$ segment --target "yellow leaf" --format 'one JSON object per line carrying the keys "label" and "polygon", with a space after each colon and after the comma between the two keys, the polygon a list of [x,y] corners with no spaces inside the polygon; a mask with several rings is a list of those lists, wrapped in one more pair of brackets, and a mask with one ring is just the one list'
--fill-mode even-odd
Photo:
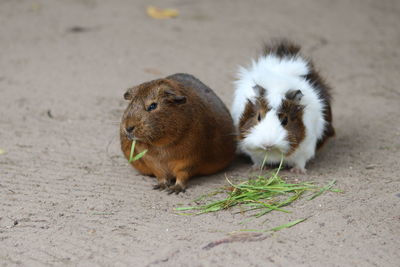
{"label": "yellow leaf", "polygon": [[178,10],[174,9],[166,8],[168,9],[160,9],[153,6],[149,6],[148,8],[147,6],[147,15],[155,19],[164,19],[177,17],[179,14]]}
{"label": "yellow leaf", "polygon": [[34,3],[32,4],[30,9],[32,9],[30,10],[36,12],[40,11],[42,7],[41,4],[37,3]]}
{"label": "yellow leaf", "polygon": [[0,155],[7,153],[6,152],[5,150],[1,149],[0,150]]}

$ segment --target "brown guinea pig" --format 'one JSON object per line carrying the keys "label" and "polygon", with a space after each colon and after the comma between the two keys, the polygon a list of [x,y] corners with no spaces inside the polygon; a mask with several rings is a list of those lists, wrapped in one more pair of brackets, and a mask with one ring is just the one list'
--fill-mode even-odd
{"label": "brown guinea pig", "polygon": [[[147,149],[147,153],[140,159],[132,162],[133,167],[143,174],[156,176],[159,183],[153,187],[160,190],[167,189],[169,193],[185,191],[187,181],[193,176],[213,174],[225,168],[234,158],[236,146],[233,122],[230,113],[222,101],[213,91],[192,75],[184,74],[176,74],[163,78],[144,83],[130,89],[124,94],[124,98],[130,102],[123,115],[120,130],[121,147],[125,157],[129,159],[132,141],[136,139],[135,154],[139,153]],[[176,181],[173,186],[172,180]]]}

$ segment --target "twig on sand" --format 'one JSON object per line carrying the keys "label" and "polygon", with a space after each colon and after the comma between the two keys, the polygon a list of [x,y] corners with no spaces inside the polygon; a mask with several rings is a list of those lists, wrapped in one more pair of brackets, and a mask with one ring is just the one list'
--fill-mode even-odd
{"label": "twig on sand", "polygon": [[215,241],[211,242],[202,248],[202,249],[206,250],[210,250],[210,249],[222,244],[238,242],[253,242],[265,240],[268,236],[260,233],[238,233],[240,234],[235,234],[229,237]]}

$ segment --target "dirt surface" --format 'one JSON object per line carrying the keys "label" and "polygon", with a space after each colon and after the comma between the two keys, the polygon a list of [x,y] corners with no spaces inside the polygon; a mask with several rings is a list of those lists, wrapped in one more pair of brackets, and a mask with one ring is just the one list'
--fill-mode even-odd
{"label": "dirt surface", "polygon": [[[290,1],[211,1],[157,0],[150,2],[156,6],[177,8],[181,13],[177,19],[163,20],[150,19],[145,13],[148,1],[111,1],[89,0],[54,1],[0,0],[0,148],[6,152],[0,155],[0,266],[22,265],[181,266],[337,266],[400,266],[400,166],[400,95],[399,84],[400,62],[400,2],[364,0],[344,1],[312,0]],[[156,179],[140,175],[128,165],[119,148],[118,130],[120,117],[127,103],[121,98],[127,87],[178,72],[191,73],[215,90],[229,107],[232,100],[232,85],[238,65],[245,65],[261,51],[261,43],[275,37],[286,37],[301,43],[305,54],[311,56],[334,89],[333,114],[337,134],[308,166],[308,175],[294,176],[283,170],[282,176],[325,184],[335,178],[342,193],[326,193],[312,201],[302,200],[289,207],[292,213],[273,212],[264,218],[240,224],[247,217],[232,210],[199,216],[184,216],[176,214],[173,208],[226,184],[224,174],[236,181],[250,173],[251,164],[243,159],[237,159],[225,173],[191,180],[186,194],[173,195],[151,190]],[[293,220],[310,217],[304,222],[273,234],[228,234],[243,228],[268,229]]]}

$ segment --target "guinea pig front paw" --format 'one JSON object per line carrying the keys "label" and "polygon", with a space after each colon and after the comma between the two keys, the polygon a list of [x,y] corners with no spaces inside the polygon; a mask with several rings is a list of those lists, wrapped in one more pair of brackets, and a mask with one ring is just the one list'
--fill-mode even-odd
{"label": "guinea pig front paw", "polygon": [[167,189],[165,188],[169,188],[168,187],[166,183],[159,183],[153,186],[154,191],[155,190],[159,190],[161,191]]}
{"label": "guinea pig front paw", "polygon": [[185,188],[183,187],[179,184],[175,184],[174,186],[169,187],[167,191],[169,195],[170,194],[175,193],[175,194],[179,194],[180,192],[184,193],[185,192]]}
{"label": "guinea pig front paw", "polygon": [[304,169],[294,167],[290,169],[291,174],[292,173],[299,174],[306,174],[306,169],[302,168]]}
{"label": "guinea pig front paw", "polygon": [[157,178],[158,182],[158,184],[154,185],[153,188],[155,190],[160,190],[160,191],[164,190],[168,188],[172,185],[172,183],[170,179],[167,179]]}

